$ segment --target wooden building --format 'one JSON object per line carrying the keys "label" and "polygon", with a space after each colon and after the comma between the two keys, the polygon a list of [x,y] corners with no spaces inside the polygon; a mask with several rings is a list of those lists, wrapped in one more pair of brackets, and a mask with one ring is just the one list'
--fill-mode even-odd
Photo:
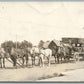
{"label": "wooden building", "polygon": [[44,43],[43,48],[50,48],[51,49],[53,54],[55,54],[56,51],[55,50],[59,48],[57,47],[62,47],[61,42],[58,40],[51,40],[53,41],[48,41]]}

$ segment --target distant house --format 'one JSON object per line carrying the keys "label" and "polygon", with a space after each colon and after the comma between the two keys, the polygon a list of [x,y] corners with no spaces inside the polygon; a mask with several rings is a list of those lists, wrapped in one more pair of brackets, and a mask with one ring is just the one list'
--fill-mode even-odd
{"label": "distant house", "polygon": [[56,49],[58,49],[58,47],[62,47],[61,44],[62,43],[58,40],[51,40],[53,41],[48,41],[44,43],[43,48],[50,48],[51,49],[53,54],[54,54]]}
{"label": "distant house", "polygon": [[50,48],[51,50],[52,47],[57,48],[55,47],[60,47],[61,45],[59,40],[51,40],[53,41],[48,41],[44,43],[43,47],[46,48]]}
{"label": "distant house", "polygon": [[61,44],[59,40],[52,40],[49,45],[49,49],[50,47],[51,49],[53,48],[57,49],[56,48],[61,46]]}

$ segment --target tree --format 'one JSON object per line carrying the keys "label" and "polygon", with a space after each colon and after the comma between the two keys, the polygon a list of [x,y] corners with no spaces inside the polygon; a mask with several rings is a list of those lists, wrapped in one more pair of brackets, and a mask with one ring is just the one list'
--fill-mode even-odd
{"label": "tree", "polygon": [[11,53],[11,49],[14,48],[22,49],[30,47],[31,49],[32,47],[32,43],[25,40],[21,42],[17,41],[19,42],[7,41],[6,41],[1,44],[1,47],[4,48],[5,51],[10,54]]}
{"label": "tree", "polygon": [[10,53],[12,47],[14,47],[14,45],[13,41],[7,41],[3,43],[2,42],[1,47],[5,49],[4,50],[8,53]]}
{"label": "tree", "polygon": [[38,45],[39,48],[42,48],[44,43],[43,39],[42,41],[41,39]]}
{"label": "tree", "polygon": [[21,42],[21,46],[19,47],[24,48],[32,47],[32,43],[25,40]]}
{"label": "tree", "polygon": [[31,48],[32,48],[33,44],[30,42],[28,42],[28,47]]}
{"label": "tree", "polygon": [[21,42],[17,41],[18,42],[14,42],[14,48],[20,48],[21,46]]}

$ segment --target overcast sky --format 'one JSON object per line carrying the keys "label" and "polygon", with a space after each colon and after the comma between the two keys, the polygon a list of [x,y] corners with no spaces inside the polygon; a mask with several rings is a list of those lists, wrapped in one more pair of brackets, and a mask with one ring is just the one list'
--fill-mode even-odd
{"label": "overcast sky", "polygon": [[84,2],[0,2],[0,43],[7,40],[11,40],[16,41],[16,34],[17,36],[17,40],[19,41],[26,40],[30,41],[34,44],[36,44],[41,40],[45,40],[43,41],[55,39],[59,40],[63,37],[84,37],[84,6]]}

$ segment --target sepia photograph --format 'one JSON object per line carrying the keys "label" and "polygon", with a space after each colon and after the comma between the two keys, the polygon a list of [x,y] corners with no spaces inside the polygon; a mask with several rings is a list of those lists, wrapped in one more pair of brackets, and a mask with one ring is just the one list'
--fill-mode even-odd
{"label": "sepia photograph", "polygon": [[13,1],[15,2],[9,1],[10,2],[3,1],[5,2],[0,2],[0,82],[84,82],[84,2],[58,1],[17,1],[19,2]]}

